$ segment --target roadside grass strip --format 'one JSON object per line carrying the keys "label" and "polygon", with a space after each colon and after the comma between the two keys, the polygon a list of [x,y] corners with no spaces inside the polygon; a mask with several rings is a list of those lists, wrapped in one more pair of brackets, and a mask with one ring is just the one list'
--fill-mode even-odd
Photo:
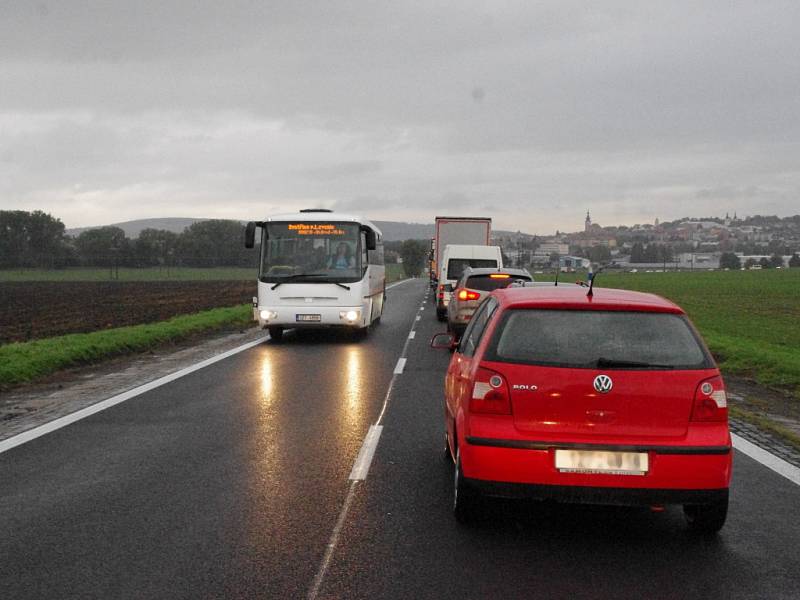
{"label": "roadside grass strip", "polygon": [[194,335],[232,327],[249,327],[251,319],[251,305],[242,305],[233,307],[220,308],[187,315],[183,315],[159,322],[62,336],[0,346],[0,387],[30,382],[67,368],[97,363],[108,358],[148,350],[163,344],[183,340]]}

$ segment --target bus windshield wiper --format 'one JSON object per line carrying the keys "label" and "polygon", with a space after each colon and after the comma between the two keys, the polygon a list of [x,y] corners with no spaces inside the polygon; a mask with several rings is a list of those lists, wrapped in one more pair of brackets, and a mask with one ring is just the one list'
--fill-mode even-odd
{"label": "bus windshield wiper", "polygon": [[620,360],[601,357],[596,360],[595,365],[598,368],[629,368],[634,369],[647,368],[670,369],[674,369],[673,365],[649,363],[647,362]]}
{"label": "bus windshield wiper", "polygon": [[[280,281],[277,282],[269,289],[274,290],[281,285],[288,282],[288,281],[293,280],[300,278],[312,277],[326,277],[329,275],[326,273],[300,273],[296,274],[282,277]],[[335,282],[331,281],[333,282],[328,282],[339,286],[349,291],[351,288],[339,282]]]}

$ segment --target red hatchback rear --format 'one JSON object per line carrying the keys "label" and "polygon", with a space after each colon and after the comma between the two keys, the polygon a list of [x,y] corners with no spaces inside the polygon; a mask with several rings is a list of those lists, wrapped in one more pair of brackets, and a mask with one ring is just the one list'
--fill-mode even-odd
{"label": "red hatchback rear", "polygon": [[[480,495],[514,496],[605,504],[682,505],[691,529],[713,533],[723,526],[727,512],[731,464],[731,446],[724,384],[713,359],[681,308],[657,296],[620,290],[597,289],[591,297],[582,288],[519,288],[496,291],[478,308],[451,361],[445,383],[447,447],[456,464],[454,503],[456,517],[462,522],[473,516]],[[445,346],[450,338],[436,340]]]}

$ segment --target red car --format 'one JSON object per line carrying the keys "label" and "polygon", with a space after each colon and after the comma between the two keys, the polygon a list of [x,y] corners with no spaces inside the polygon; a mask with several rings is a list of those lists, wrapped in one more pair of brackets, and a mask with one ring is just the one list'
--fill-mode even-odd
{"label": "red car", "polygon": [[[481,505],[480,496],[523,497],[598,504],[648,505],[659,508],[667,504],[682,504],[690,529],[707,533],[719,531],[726,519],[732,458],[725,388],[719,370],[697,331],[679,306],[652,294],[598,288],[592,293],[581,287],[518,287],[495,291],[480,305],[455,350],[445,379],[445,419],[447,451],[455,463],[454,513],[459,522],[469,521]],[[433,347],[450,348],[455,343],[451,334],[437,334],[432,341]]]}

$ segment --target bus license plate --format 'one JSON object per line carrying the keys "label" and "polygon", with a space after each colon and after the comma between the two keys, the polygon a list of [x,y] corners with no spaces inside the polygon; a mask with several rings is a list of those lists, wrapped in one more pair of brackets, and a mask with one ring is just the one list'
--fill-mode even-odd
{"label": "bus license plate", "polygon": [[321,314],[296,314],[296,322],[321,322]]}
{"label": "bus license plate", "polygon": [[555,454],[555,466],[561,472],[630,475],[643,475],[647,473],[649,466],[648,453],[577,450],[556,449]]}

